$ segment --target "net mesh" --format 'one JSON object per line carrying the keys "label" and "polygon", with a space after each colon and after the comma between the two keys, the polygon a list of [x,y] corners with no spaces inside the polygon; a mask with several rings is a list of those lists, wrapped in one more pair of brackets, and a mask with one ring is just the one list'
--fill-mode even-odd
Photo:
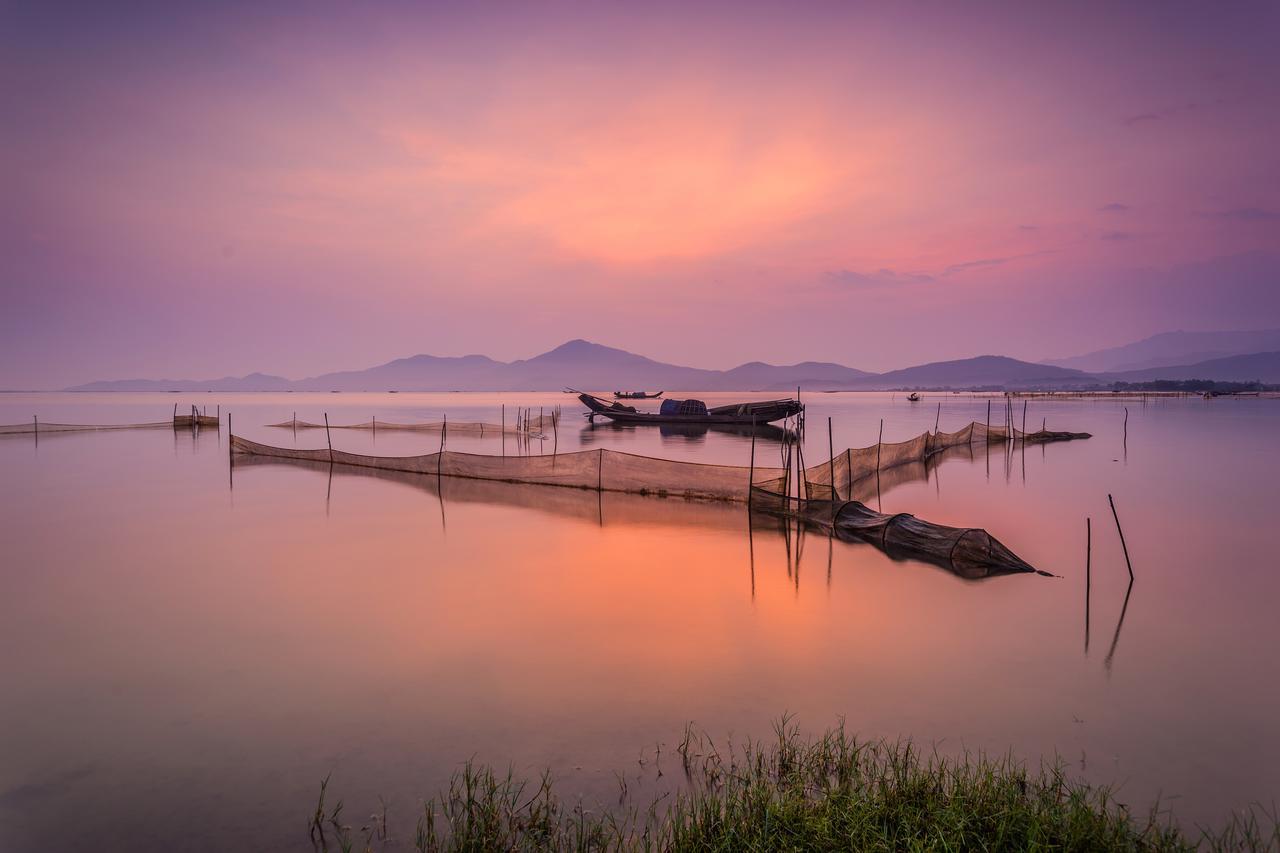
{"label": "net mesh", "polygon": [[981,528],[956,528],[924,521],[906,513],[886,514],[874,511],[858,500],[897,482],[914,479],[946,455],[972,456],[974,447],[1019,440],[1025,444],[1088,438],[1088,434],[1042,430],[1034,433],[973,423],[956,432],[927,432],[906,441],[845,450],[831,460],[806,468],[796,465],[797,494],[791,495],[792,460],[799,457],[784,446],[784,467],[748,467],[682,462],[601,449],[538,456],[496,456],[445,451],[409,457],[374,456],[329,449],[303,450],[267,445],[232,435],[231,452],[235,455],[347,466],[378,471],[519,484],[529,484],[710,501],[747,501],[751,510],[792,517],[823,526],[842,539],[872,543],[894,558],[919,560],[943,567],[966,579],[973,579],[1008,573],[1038,571]]}
{"label": "net mesh", "polygon": [[[329,430],[348,430],[442,432],[479,436],[509,434],[516,434],[540,437],[552,434],[558,419],[553,415],[543,415],[504,425],[477,421],[459,421],[447,420],[412,423],[399,423],[374,419],[365,422],[350,424],[328,424]],[[267,425],[268,427],[301,430],[326,429],[326,424],[297,420],[290,420]]]}
{"label": "net mesh", "polygon": [[192,405],[190,412],[179,413],[176,405],[172,418],[166,421],[113,424],[74,424],[45,422],[36,418],[24,423],[0,425],[0,435],[85,432],[98,431],[156,429],[173,429],[199,427],[204,428],[218,428],[220,424],[220,413],[212,415],[199,411]]}

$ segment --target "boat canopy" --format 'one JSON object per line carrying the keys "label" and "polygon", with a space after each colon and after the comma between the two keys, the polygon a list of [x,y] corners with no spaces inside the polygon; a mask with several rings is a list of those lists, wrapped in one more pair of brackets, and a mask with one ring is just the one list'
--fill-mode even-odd
{"label": "boat canopy", "polygon": [[704,401],[692,399],[685,400],[665,399],[660,406],[660,414],[666,416],[680,415],[703,416],[708,415],[708,410]]}

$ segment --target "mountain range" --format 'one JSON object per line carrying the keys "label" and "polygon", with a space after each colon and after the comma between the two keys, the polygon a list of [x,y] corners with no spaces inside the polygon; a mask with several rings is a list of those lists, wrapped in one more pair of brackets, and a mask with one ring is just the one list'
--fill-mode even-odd
{"label": "mountain range", "polygon": [[1158,334],[1136,342],[1068,358],[1043,360],[1045,364],[1093,373],[1138,371],[1154,368],[1186,366],[1233,356],[1280,351],[1280,328],[1266,330],[1190,332],[1181,330]]}
{"label": "mountain range", "polygon": [[[785,366],[753,361],[725,371],[673,365],[585,340],[573,340],[533,358],[504,363],[479,354],[459,357],[415,355],[363,370],[342,371],[296,380],[261,373],[207,380],[171,379],[136,379],[92,382],[67,389],[73,391],[343,391],[558,390],[567,387],[586,389],[707,390],[790,390],[800,386],[808,390],[875,390],[909,388],[999,389],[1067,389],[1119,382],[1143,382],[1158,379],[1207,379],[1280,383],[1280,351],[1249,353],[1189,363],[1106,372],[1090,372],[1057,364],[1035,363],[994,355],[925,364],[878,374],[828,362],[804,362]],[[1118,356],[1125,346],[1079,357],[1083,359],[1122,359],[1159,350],[1173,352],[1166,344],[1144,346],[1144,340]],[[1193,339],[1187,346],[1202,345]],[[1202,334],[1178,332],[1170,335]]]}

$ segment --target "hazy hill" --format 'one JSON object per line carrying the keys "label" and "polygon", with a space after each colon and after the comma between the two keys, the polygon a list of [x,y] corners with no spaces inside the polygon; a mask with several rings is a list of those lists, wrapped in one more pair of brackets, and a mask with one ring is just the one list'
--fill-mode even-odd
{"label": "hazy hill", "polygon": [[929,388],[1034,387],[1067,387],[1090,384],[1096,381],[1093,377],[1080,371],[1022,361],[1002,356],[985,355],[973,358],[931,363],[889,372],[861,380],[858,387],[867,388]]}
{"label": "hazy hill", "polygon": [[241,377],[224,377],[220,379],[195,380],[185,379],[131,379],[96,381],[65,389],[69,391],[142,391],[165,392],[173,390],[190,391],[281,391],[293,389],[296,384],[287,378],[259,373],[254,373]]}
{"label": "hazy hill", "polygon": [[1042,363],[1089,372],[1137,371],[1148,368],[1170,366],[1184,366],[1229,356],[1280,350],[1280,328],[1269,330],[1198,332],[1176,331],[1159,334],[1133,343],[1063,359],[1047,359]]}
{"label": "hazy hill", "polygon": [[1099,377],[1104,381],[1142,382],[1163,379],[1199,379],[1219,381],[1259,381],[1270,384],[1280,384],[1280,351],[1238,355],[1208,360],[1193,364],[1158,367],[1132,371],[1109,373]]}

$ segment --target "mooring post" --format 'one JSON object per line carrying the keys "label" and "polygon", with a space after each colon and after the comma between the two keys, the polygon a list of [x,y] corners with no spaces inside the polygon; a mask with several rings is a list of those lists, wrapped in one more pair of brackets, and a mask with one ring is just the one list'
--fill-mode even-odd
{"label": "mooring post", "polygon": [[934,432],[936,435],[939,430],[940,420],[940,411],[941,405],[940,400],[937,407],[937,412],[935,420],[935,428]]}
{"label": "mooring post", "polygon": [[38,439],[38,416],[33,415],[33,431]]}
{"label": "mooring post", "polygon": [[447,412],[443,417],[440,447],[438,452],[437,465],[437,472],[438,482],[442,474],[442,462],[445,444],[445,438],[447,430]]}
{"label": "mooring post", "polygon": [[832,419],[829,415],[828,420],[829,454],[829,474],[830,486],[832,494],[833,522],[834,524],[834,509],[837,501],[835,481],[834,458],[834,449]]}
{"label": "mooring post", "polygon": [[1135,579],[1131,564],[1124,535],[1118,517],[1112,495],[1108,493],[1108,498],[1110,505],[1120,538],[1131,582]]}
{"label": "mooring post", "polygon": [[501,404],[501,455],[505,458],[505,404]]}
{"label": "mooring post", "polygon": [[330,464],[332,465],[333,461],[333,454],[330,430],[327,412],[325,412],[324,417]]}
{"label": "mooring post", "polygon": [[750,462],[747,501],[749,510],[752,503],[752,496],[754,480],[754,466],[756,439],[756,418],[754,414],[752,416],[752,430],[750,454]]}
{"label": "mooring post", "polygon": [[1089,643],[1090,610],[1091,590],[1091,520],[1088,516],[1086,519],[1086,596],[1085,641],[1085,651],[1087,654]]}

